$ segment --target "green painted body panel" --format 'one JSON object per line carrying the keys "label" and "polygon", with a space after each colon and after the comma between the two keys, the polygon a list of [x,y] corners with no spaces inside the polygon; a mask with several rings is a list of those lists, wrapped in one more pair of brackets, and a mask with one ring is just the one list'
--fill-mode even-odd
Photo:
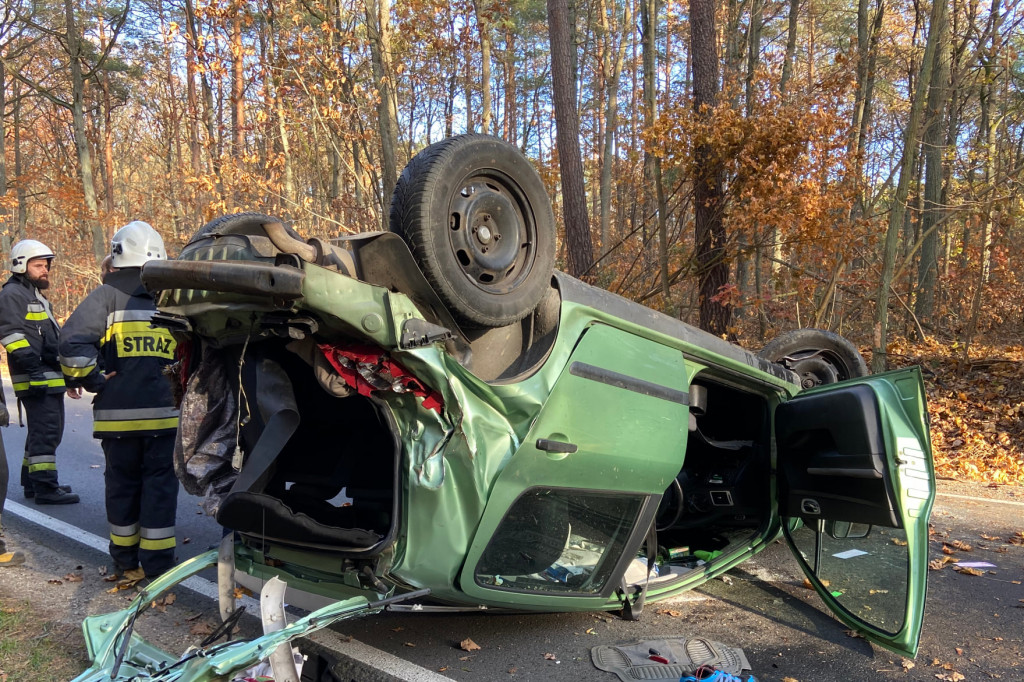
{"label": "green painted body panel", "polygon": [[131,632],[129,645],[121,656],[123,635],[132,627],[135,617],[161,595],[182,581],[217,563],[217,550],[212,550],[179,565],[156,580],[124,610],[90,617],[83,622],[83,631],[89,655],[94,663],[72,682],[108,682],[112,680],[206,682],[225,679],[262,661],[279,645],[328,626],[332,623],[376,609],[365,597],[358,597],[334,603],[300,619],[280,630],[252,640],[241,640],[211,646],[200,656],[177,657],[166,654]]}

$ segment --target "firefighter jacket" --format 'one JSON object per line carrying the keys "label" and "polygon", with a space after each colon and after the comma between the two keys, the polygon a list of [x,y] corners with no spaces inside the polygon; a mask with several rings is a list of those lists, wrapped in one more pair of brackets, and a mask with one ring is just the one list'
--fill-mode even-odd
{"label": "firefighter jacket", "polygon": [[16,396],[55,394],[64,393],[66,387],[58,359],[58,348],[60,329],[49,302],[23,274],[13,274],[0,290],[0,342],[6,350],[13,388]]}
{"label": "firefighter jacket", "polygon": [[[174,406],[169,380],[162,374],[163,368],[174,361],[176,343],[167,329],[151,326],[151,319],[156,310],[153,298],[141,284],[140,267],[122,269],[109,273],[101,286],[91,292],[66,321],[60,344],[60,365],[70,386],[79,386],[97,394],[94,400],[94,438],[112,438],[163,435],[175,432],[178,424],[178,411]],[[108,379],[103,376],[117,372]]]}

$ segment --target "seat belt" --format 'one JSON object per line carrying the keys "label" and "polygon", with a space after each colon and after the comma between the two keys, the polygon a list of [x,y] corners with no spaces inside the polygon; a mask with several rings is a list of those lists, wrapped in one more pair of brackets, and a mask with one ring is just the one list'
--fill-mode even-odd
{"label": "seat belt", "polygon": [[286,408],[274,413],[268,421],[256,444],[246,459],[233,485],[224,499],[237,492],[249,491],[253,486],[269,469],[271,465],[294,433],[300,421],[298,413],[294,410]]}

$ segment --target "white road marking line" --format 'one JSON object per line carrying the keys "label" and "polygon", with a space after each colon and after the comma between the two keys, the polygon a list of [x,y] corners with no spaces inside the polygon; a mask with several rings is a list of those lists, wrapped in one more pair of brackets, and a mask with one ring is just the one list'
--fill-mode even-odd
{"label": "white road marking line", "polygon": [[981,497],[970,496],[943,492],[938,492],[935,494],[939,497],[946,497],[980,502],[987,503],[1004,504],[1024,507],[1024,502],[1011,500],[1003,500]]}
{"label": "white road marking line", "polygon": [[[370,668],[388,673],[394,677],[405,682],[450,682],[447,678],[427,669],[353,639],[342,638],[332,631],[322,630],[316,633],[320,642],[329,641],[334,651]],[[5,511],[37,525],[41,526],[106,555],[109,544],[107,540],[73,525],[16,502],[8,500],[5,505]],[[178,584],[214,601],[218,601],[218,586],[213,582],[197,576],[193,576]],[[259,601],[247,596],[241,600],[248,613],[259,615]]]}
{"label": "white road marking line", "polygon": [[[49,529],[61,535],[107,555],[109,550],[109,541],[68,523],[16,502],[8,500],[5,505],[5,511],[33,523]],[[215,583],[197,576],[192,576],[179,584],[203,596],[214,600],[218,600],[218,588]],[[248,605],[247,611],[252,612],[252,605]],[[258,609],[258,601],[252,600]]]}

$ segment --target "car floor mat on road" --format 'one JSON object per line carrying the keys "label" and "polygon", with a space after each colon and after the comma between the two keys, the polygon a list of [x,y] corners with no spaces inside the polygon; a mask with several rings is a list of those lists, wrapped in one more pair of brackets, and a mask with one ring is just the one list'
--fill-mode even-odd
{"label": "car floor mat on road", "polygon": [[641,680],[648,682],[677,682],[683,675],[691,675],[699,665],[709,665],[728,674],[738,675],[745,670],[750,671],[750,665],[742,649],[730,646],[704,638],[673,637],[647,640],[619,645],[602,645],[591,648],[592,661],[598,669],[616,674],[622,682]]}

